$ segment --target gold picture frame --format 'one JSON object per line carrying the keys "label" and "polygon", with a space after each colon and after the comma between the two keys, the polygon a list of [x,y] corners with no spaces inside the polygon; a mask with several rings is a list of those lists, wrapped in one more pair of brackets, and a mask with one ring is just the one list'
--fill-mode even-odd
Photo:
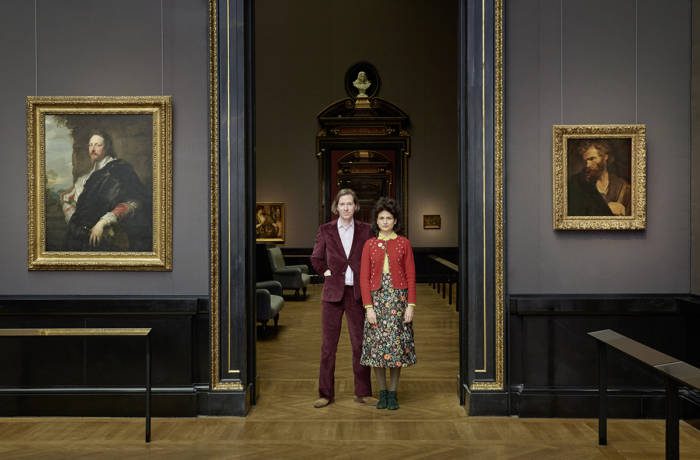
{"label": "gold picture frame", "polygon": [[441,215],[423,215],[423,229],[441,229]]}
{"label": "gold picture frame", "polygon": [[624,125],[554,125],[552,130],[553,142],[553,225],[555,230],[642,230],[646,228],[646,127],[641,124]]}
{"label": "gold picture frame", "polygon": [[172,100],[170,96],[54,96],[28,96],[26,103],[28,159],[28,270],[103,270],[126,271],[172,271]]}
{"label": "gold picture frame", "polygon": [[285,208],[285,204],[280,202],[260,202],[256,204],[256,224],[255,228],[256,234],[256,242],[273,243],[284,243],[285,239],[285,227],[286,223]]}

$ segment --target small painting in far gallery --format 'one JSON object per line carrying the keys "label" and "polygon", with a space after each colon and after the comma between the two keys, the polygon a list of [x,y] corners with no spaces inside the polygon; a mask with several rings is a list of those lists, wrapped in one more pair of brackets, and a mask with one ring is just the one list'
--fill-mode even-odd
{"label": "small painting in far gallery", "polygon": [[423,229],[441,229],[441,215],[423,215]]}
{"label": "small painting in far gallery", "polygon": [[256,222],[255,229],[257,242],[265,242],[284,243],[285,239],[285,214],[284,203],[272,202],[256,203]]}

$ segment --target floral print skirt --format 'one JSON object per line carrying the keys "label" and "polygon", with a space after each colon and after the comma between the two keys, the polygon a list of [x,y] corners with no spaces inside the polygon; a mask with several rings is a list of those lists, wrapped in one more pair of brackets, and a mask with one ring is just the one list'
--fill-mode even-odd
{"label": "floral print skirt", "polygon": [[407,289],[393,289],[390,274],[383,274],[380,289],[372,293],[373,308],[377,318],[377,323],[372,325],[365,318],[361,364],[366,366],[388,368],[408,366],[416,363],[415,349],[412,323],[403,324],[404,313],[407,306]]}

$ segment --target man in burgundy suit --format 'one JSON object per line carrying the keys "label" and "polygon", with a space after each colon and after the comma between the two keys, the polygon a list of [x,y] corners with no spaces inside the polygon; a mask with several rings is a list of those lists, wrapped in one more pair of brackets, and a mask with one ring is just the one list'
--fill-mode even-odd
{"label": "man in burgundy suit", "polygon": [[360,209],[357,196],[352,189],[340,189],[330,209],[339,217],[321,225],[318,230],[312,255],[311,262],[316,272],[324,276],[324,285],[322,295],[322,340],[319,379],[319,398],[314,403],[314,407],[319,408],[327,406],[334,400],[334,374],[337,346],[340,334],[343,312],[346,316],[351,343],[355,393],[354,402],[365,404],[375,401],[371,396],[370,368],[360,364],[365,312],[361,302],[360,279],[360,265],[361,255],[364,244],[372,235],[370,225],[354,219],[354,213]]}

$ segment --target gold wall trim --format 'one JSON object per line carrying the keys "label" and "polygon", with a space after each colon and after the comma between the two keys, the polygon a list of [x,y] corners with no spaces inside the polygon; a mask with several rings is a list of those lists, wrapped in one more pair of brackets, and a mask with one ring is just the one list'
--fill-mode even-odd
{"label": "gold wall trim", "polygon": [[209,67],[209,108],[210,130],[210,284],[210,380],[212,389],[219,389],[219,358],[220,354],[219,343],[219,316],[218,312],[219,296],[219,279],[218,210],[219,200],[218,189],[219,185],[218,162],[219,128],[218,105],[218,35],[217,0],[209,0],[209,54],[210,58]]}
{"label": "gold wall trim", "polygon": [[227,372],[231,374],[231,294],[230,290],[232,273],[230,251],[231,253],[231,165],[231,82],[230,71],[231,67],[230,58],[230,1],[227,0],[226,5],[226,118],[226,149],[227,199],[227,218],[226,226],[227,232],[227,246],[229,253],[226,258],[227,270],[227,342]]}
{"label": "gold wall trim", "polygon": [[504,249],[504,153],[503,145],[504,137],[504,122],[503,109],[504,105],[503,66],[503,0],[496,0],[494,16],[494,53],[495,69],[494,110],[494,158],[495,220],[494,232],[495,246],[495,328],[496,372],[495,389],[504,389],[504,304],[505,300]]}
{"label": "gold wall trim", "polygon": [[483,352],[483,367],[473,371],[476,373],[487,373],[487,351],[488,347],[487,340],[487,282],[487,238],[486,219],[487,219],[486,196],[486,112],[486,16],[485,4],[486,0],[482,0],[481,19],[481,75],[482,79],[481,94],[481,131],[482,147],[481,151],[482,159],[482,243],[482,291],[483,295],[482,310],[482,332],[483,342],[482,346]]}
{"label": "gold wall trim", "polygon": [[[486,390],[491,391],[504,389],[504,299],[505,287],[504,264],[504,220],[503,215],[504,205],[503,201],[504,197],[504,126],[503,107],[504,101],[503,72],[503,23],[503,0],[494,0],[494,152],[494,285],[495,376],[493,381],[471,381],[470,390]],[[482,47],[485,45],[486,34],[485,0],[482,0]],[[474,372],[486,372],[487,343],[486,339],[487,335],[486,323],[485,318],[484,321],[484,368]],[[482,114],[486,114],[486,99],[482,96]],[[485,65],[485,50],[482,48],[482,64]],[[484,303],[484,318],[486,317],[486,303]],[[486,288],[484,283],[484,300],[486,298]],[[483,132],[485,141],[485,125],[482,125]],[[486,251],[486,238],[484,238],[484,251]],[[484,282],[487,274],[484,267]],[[482,81],[482,91],[486,82]],[[486,216],[486,211],[484,202],[484,216]],[[485,115],[482,120],[485,124]]]}
{"label": "gold wall trim", "polygon": [[151,332],[152,328],[20,328],[18,329],[0,329],[0,336],[5,337],[36,336],[78,336],[82,337],[91,336],[146,336]]}
{"label": "gold wall trim", "polygon": [[[211,348],[210,359],[210,386],[213,391],[243,391],[245,386],[239,381],[221,381],[220,375],[221,347],[220,334],[221,330],[220,307],[220,281],[219,208],[220,201],[219,150],[220,135],[219,126],[219,76],[218,52],[219,44],[218,9],[217,0],[209,0],[209,75],[210,163],[210,344]],[[227,0],[226,22],[227,32],[227,49],[226,53],[227,77],[226,81],[227,95],[227,125],[226,129],[227,139],[227,185],[230,197],[230,119],[230,45],[229,35],[230,2]],[[240,377],[240,370],[231,369],[231,297],[230,292],[227,297],[227,333],[227,372]],[[230,198],[227,200],[228,206],[227,219],[228,231],[227,236],[230,248],[231,235],[230,230]],[[227,256],[228,270],[227,290],[230,286],[231,273],[230,260]]]}

